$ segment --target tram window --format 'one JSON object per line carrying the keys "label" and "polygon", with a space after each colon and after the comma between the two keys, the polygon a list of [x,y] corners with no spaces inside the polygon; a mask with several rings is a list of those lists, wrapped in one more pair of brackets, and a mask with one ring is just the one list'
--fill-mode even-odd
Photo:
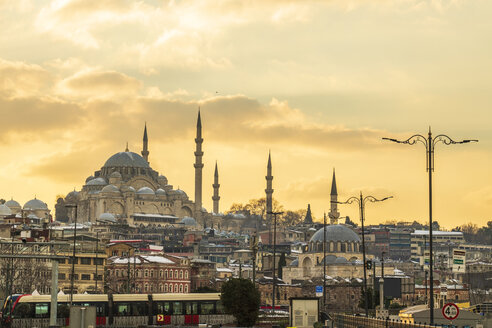
{"label": "tram window", "polygon": [[147,302],[133,302],[131,303],[132,309],[132,315],[137,316],[144,316],[148,314],[148,309]]}
{"label": "tram window", "polygon": [[70,313],[70,309],[68,305],[69,304],[63,303],[58,303],[57,317],[60,318],[68,318]]}
{"label": "tram window", "polygon": [[203,315],[214,314],[214,303],[210,302],[202,302],[200,305],[200,314]]}
{"label": "tram window", "polygon": [[224,314],[225,312],[224,308],[221,302],[220,301],[216,303],[216,310],[217,314]]}
{"label": "tram window", "polygon": [[175,315],[179,315],[183,314],[183,303],[181,302],[173,302],[173,314]]}
{"label": "tram window", "polygon": [[198,314],[198,303],[196,302],[187,302],[186,305],[186,314],[189,315],[194,315]]}
{"label": "tram window", "polygon": [[32,316],[31,309],[31,304],[27,303],[19,303],[15,306],[13,314],[14,318],[29,318]]}
{"label": "tram window", "polygon": [[170,302],[154,302],[155,305],[154,310],[155,314],[162,314],[167,315],[171,314],[171,306]]}
{"label": "tram window", "polygon": [[116,305],[116,316],[130,316],[131,314],[130,308],[130,304],[128,303],[121,303]]}
{"label": "tram window", "polygon": [[49,310],[48,303],[36,303],[35,306],[35,318],[47,318],[49,315]]}

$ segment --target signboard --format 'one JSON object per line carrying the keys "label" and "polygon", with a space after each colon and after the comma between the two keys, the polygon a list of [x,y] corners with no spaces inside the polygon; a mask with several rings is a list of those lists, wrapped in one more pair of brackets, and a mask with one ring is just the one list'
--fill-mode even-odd
{"label": "signboard", "polygon": [[447,296],[447,287],[444,287],[444,286],[440,288],[440,295],[443,296]]}
{"label": "signboard", "polygon": [[453,303],[449,303],[445,305],[444,305],[442,309],[442,313],[444,318],[451,321],[456,319],[458,317],[459,313],[459,309],[457,305]]}
{"label": "signboard", "polygon": [[316,286],[316,297],[320,297],[323,296],[323,286]]}
{"label": "signboard", "polygon": [[464,250],[459,250],[455,249],[454,248],[453,253],[452,271],[456,273],[465,273],[466,271],[466,251]]}
{"label": "signboard", "polygon": [[157,323],[164,323],[164,315],[160,314],[157,314]]}

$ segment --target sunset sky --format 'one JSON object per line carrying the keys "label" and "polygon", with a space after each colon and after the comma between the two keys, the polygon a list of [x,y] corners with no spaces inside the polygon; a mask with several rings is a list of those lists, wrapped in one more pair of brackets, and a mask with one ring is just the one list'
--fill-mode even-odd
{"label": "sunset sky", "polygon": [[[87,177],[97,171],[112,154],[124,150],[127,141],[131,151],[141,152],[143,127],[147,121],[151,166],[169,179],[169,183],[186,191],[192,200],[194,193],[194,137],[198,107],[201,107],[204,142],[204,206],[211,211],[214,162],[219,162],[221,210],[227,210],[233,202],[243,202],[264,196],[267,155],[272,150],[274,196],[285,208],[294,210],[311,206],[317,220],[328,210],[332,170],[336,169],[340,201],[361,192],[378,197],[393,195],[394,199],[366,206],[368,223],[396,220],[428,220],[427,182],[424,147],[384,143],[380,137],[405,138],[431,129],[437,134],[444,133],[455,139],[479,139],[480,143],[436,147],[434,186],[434,217],[447,229],[468,222],[484,225],[492,218],[492,124],[491,103],[492,81],[492,0],[330,0],[326,1],[250,0],[129,1],[121,0],[0,0],[0,198],[18,200],[22,205],[36,195],[54,210],[55,196],[81,188]],[[340,213],[358,221],[356,205],[341,205]]]}

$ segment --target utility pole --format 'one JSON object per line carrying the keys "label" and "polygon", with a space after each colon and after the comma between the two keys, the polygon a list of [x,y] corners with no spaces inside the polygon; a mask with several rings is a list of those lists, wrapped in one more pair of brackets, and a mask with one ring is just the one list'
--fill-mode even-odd
{"label": "utility pole", "polygon": [[99,232],[97,229],[96,234],[96,245],[95,262],[95,293],[98,293],[98,252],[99,246],[98,248],[99,240]]}
{"label": "utility pole", "polygon": [[50,320],[49,324],[50,328],[52,327],[56,327],[57,311],[57,305],[58,283],[58,260],[54,259],[52,262],[51,293],[51,303]]}
{"label": "utility pole", "polygon": [[267,212],[267,214],[270,214],[274,216],[274,223],[273,244],[273,269],[272,274],[273,278],[272,289],[272,313],[274,313],[275,309],[275,300],[276,294],[275,296],[276,280],[276,275],[275,270],[276,262],[275,264],[276,258],[276,231],[277,215],[280,215],[284,213],[282,212]]}
{"label": "utility pole", "polygon": [[324,213],[323,230],[323,307],[326,308],[326,213]]}
{"label": "utility pole", "polygon": [[64,206],[66,207],[74,209],[75,209],[73,216],[74,218],[74,228],[73,249],[72,259],[71,278],[71,282],[70,301],[70,308],[72,307],[73,303],[74,283],[75,266],[76,256],[76,242],[77,222],[77,205],[75,204],[68,204]]}

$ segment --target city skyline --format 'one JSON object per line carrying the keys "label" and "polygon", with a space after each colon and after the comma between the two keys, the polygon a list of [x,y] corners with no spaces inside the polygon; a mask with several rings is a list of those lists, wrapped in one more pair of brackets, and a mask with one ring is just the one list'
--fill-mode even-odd
{"label": "city skyline", "polygon": [[[366,215],[368,224],[393,220],[428,220],[427,183],[424,147],[406,147],[383,143],[382,137],[404,138],[416,133],[425,134],[430,124],[435,134],[444,133],[455,139],[480,139],[479,144],[436,148],[434,183],[434,218],[448,229],[467,222],[486,225],[492,209],[492,150],[487,90],[490,85],[490,38],[492,27],[485,14],[492,3],[437,1],[426,5],[417,1],[323,2],[266,1],[259,4],[225,1],[207,5],[206,1],[186,2],[75,1],[15,2],[0,1],[0,109],[1,113],[0,150],[3,155],[3,169],[0,173],[0,198],[17,200],[22,204],[35,196],[47,203],[54,213],[55,196],[81,188],[87,176],[98,170],[111,155],[125,149],[127,141],[131,151],[141,153],[144,122],[148,124],[150,165],[193,198],[194,189],[194,139],[197,110],[201,108],[204,140],[203,205],[211,212],[215,161],[218,161],[221,212],[227,210],[231,204],[265,196],[265,180],[268,151],[272,154],[274,197],[289,210],[306,209],[309,202],[318,221],[330,207],[331,174],[335,167],[340,202],[361,192],[378,197],[395,196],[384,204],[368,205]],[[340,206],[341,215],[360,221],[355,206]]]}

